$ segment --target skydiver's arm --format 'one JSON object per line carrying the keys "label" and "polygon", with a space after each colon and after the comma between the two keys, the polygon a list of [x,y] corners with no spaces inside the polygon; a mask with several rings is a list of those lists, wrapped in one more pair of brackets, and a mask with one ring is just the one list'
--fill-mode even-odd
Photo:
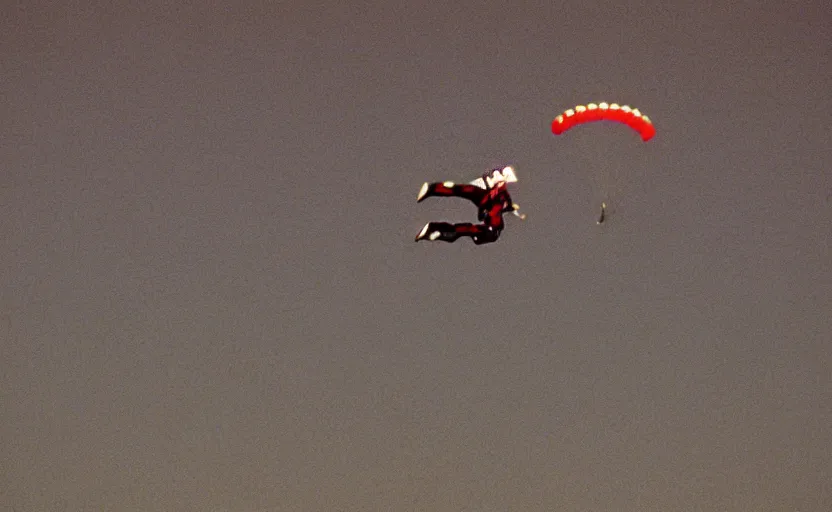
{"label": "skydiver's arm", "polygon": [[505,206],[503,210],[504,213],[511,213],[523,220],[527,217],[519,211],[519,207],[520,208],[518,204],[514,202],[510,195],[506,194],[505,198],[507,199]]}

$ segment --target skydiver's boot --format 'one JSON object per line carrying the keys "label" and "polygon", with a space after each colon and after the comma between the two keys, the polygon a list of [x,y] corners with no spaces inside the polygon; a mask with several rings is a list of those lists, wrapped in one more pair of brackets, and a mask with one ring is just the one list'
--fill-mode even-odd
{"label": "skydiver's boot", "polygon": [[419,193],[417,197],[417,203],[422,201],[427,198],[428,192],[430,187],[428,182],[425,182],[421,188]]}
{"label": "skydiver's boot", "polygon": [[427,223],[422,229],[416,237],[415,240],[417,242],[424,239],[428,237],[428,235],[430,228],[430,223]]}
{"label": "skydiver's boot", "polygon": [[434,241],[438,240],[448,242],[454,242],[463,234],[456,230],[454,225],[446,222],[428,222],[422,229],[415,239],[416,242],[427,239],[427,240]]}

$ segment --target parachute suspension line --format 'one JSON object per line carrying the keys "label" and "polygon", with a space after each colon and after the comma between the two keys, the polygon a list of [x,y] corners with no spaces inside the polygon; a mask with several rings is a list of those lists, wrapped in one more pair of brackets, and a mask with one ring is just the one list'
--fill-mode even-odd
{"label": "parachute suspension line", "polygon": [[612,167],[610,164],[608,152],[599,144],[593,144],[592,159],[593,173],[592,173],[594,181],[593,186],[593,201],[592,208],[597,208],[600,202],[611,202],[611,187],[614,182],[614,178],[611,174]]}

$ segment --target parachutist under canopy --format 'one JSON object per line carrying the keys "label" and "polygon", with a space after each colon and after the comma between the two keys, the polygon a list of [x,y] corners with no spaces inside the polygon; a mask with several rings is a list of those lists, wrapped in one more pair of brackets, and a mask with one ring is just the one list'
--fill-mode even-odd
{"label": "parachutist under canopy", "polygon": [[605,214],[606,206],[605,202],[602,202],[600,216],[597,222],[598,225],[602,224],[605,220]]}

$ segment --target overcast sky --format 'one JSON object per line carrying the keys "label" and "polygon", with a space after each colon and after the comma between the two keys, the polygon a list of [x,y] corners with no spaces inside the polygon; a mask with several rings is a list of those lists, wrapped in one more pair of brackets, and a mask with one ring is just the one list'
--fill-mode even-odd
{"label": "overcast sky", "polygon": [[[31,0],[7,8],[0,24],[0,238],[0,511],[655,511],[828,511],[832,509],[832,99],[832,13],[827,2],[731,1],[335,2],[58,2]],[[470,181],[490,167],[513,164],[520,179],[511,191],[529,219],[510,218],[497,244],[413,242],[428,220],[471,221],[477,211],[464,201],[438,198],[415,204],[422,181]],[[554,137],[549,123],[561,110],[593,100],[630,104],[651,116],[658,134],[646,144],[623,125],[597,123]],[[608,223],[595,225],[602,197],[612,202]]]}

